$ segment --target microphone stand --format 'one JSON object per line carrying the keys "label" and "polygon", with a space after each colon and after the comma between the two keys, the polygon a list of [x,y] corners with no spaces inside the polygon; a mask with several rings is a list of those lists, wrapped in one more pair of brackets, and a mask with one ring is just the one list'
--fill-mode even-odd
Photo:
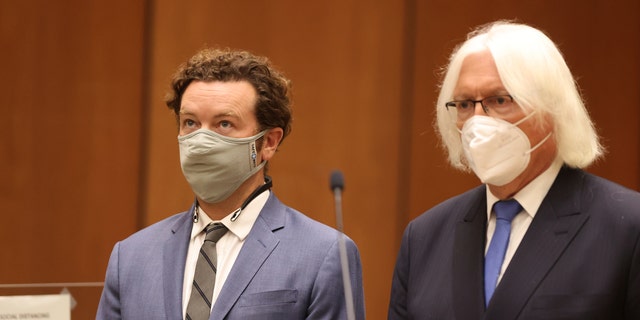
{"label": "microphone stand", "polygon": [[340,259],[345,297],[346,302],[347,318],[349,320],[354,320],[355,316],[351,285],[347,253],[346,250],[345,236],[343,230],[342,207],[342,192],[344,188],[344,181],[342,173],[336,170],[331,175],[330,185],[334,195],[337,228],[339,232],[338,238],[339,244]]}

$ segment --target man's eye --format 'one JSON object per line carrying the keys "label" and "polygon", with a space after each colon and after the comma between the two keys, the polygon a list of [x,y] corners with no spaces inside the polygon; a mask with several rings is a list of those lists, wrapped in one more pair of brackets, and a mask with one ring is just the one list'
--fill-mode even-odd
{"label": "man's eye", "polygon": [[184,125],[188,127],[191,127],[195,125],[195,121],[194,121],[190,119],[186,119],[184,122]]}
{"label": "man's eye", "polygon": [[230,128],[232,126],[230,122],[228,121],[221,121],[220,123],[220,127],[225,128]]}
{"label": "man's eye", "polygon": [[467,109],[472,107],[473,105],[474,104],[470,101],[461,101],[457,104],[459,104],[459,108],[463,109]]}

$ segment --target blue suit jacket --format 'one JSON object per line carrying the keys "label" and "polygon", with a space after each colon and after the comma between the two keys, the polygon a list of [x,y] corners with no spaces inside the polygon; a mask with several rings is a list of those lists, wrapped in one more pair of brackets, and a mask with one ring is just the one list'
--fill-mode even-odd
{"label": "blue suit jacket", "polygon": [[[239,254],[213,308],[210,319],[346,319],[346,310],[339,254],[338,232],[282,204],[272,193],[258,217]],[[182,319],[182,292],[185,261],[192,224],[192,207],[190,211],[177,214],[144,229],[115,245],[107,269],[105,284],[97,314],[97,319]],[[359,252],[354,242],[346,238],[355,310],[358,319],[364,319],[364,302]]]}
{"label": "blue suit jacket", "polygon": [[486,309],[484,305],[483,266],[486,232],[486,188],[481,186],[444,202],[423,214],[410,223],[405,231],[393,278],[388,319],[487,319],[491,320],[536,319],[640,319],[640,193],[628,189],[580,170],[563,168],[542,203]]}

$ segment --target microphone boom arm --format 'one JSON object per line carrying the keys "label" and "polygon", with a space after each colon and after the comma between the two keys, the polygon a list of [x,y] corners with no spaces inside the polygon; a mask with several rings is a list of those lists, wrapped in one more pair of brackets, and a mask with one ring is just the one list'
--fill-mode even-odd
{"label": "microphone boom arm", "polygon": [[330,185],[334,195],[335,208],[337,229],[339,233],[338,237],[339,245],[340,260],[346,305],[347,317],[348,320],[354,320],[355,316],[353,299],[350,276],[346,246],[345,237],[343,230],[342,207],[342,192],[344,188],[344,182],[342,172],[335,170],[331,176]]}

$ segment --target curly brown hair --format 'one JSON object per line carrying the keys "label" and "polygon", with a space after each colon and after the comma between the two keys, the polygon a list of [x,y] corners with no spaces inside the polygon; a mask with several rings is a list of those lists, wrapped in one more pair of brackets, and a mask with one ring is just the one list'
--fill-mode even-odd
{"label": "curly brown hair", "polygon": [[180,66],[172,78],[171,86],[172,92],[168,93],[165,99],[166,105],[173,110],[178,122],[182,97],[186,89],[192,81],[247,81],[254,87],[258,96],[255,109],[257,120],[260,126],[260,131],[270,128],[279,127],[283,129],[283,136],[281,142],[290,133],[292,116],[290,93],[291,82],[280,72],[274,68],[266,57],[257,56],[247,51],[239,51],[228,49],[221,49],[207,48],[198,52],[185,63]]}

